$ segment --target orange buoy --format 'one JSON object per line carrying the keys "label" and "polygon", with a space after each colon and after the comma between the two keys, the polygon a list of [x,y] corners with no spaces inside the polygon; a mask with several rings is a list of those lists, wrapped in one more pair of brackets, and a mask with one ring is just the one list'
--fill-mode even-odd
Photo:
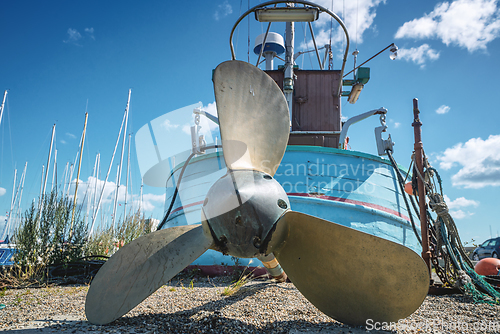
{"label": "orange buoy", "polygon": [[500,259],[494,258],[485,258],[481,260],[475,265],[474,270],[480,275],[498,275],[500,270]]}
{"label": "orange buoy", "polygon": [[407,194],[412,195],[413,195],[413,193],[412,182],[409,182],[405,184],[404,189]]}

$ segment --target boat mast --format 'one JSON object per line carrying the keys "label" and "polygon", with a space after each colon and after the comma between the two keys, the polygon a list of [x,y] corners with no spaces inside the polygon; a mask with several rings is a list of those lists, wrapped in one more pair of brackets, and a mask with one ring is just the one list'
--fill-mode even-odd
{"label": "boat mast", "polygon": [[5,240],[5,236],[8,235],[8,231],[10,227],[11,218],[14,205],[15,201],[15,193],[16,185],[17,173],[17,169],[15,169],[14,177],[13,192],[12,190],[11,204],[9,212],[9,215],[7,219],[6,225],[5,225],[1,240]]}
{"label": "boat mast", "polygon": [[68,170],[69,164],[69,162],[67,162],[65,166],[65,168],[62,177],[61,181],[63,197],[65,194],[65,187],[67,179]]}
{"label": "boat mast", "polygon": [[65,197],[68,197],[69,195],[70,187],[72,180],[72,178],[74,170],[74,164],[71,164],[70,167],[68,177],[69,175],[69,179],[67,181],[67,187],[65,193]]}
{"label": "boat mast", "polygon": [[40,201],[38,206],[39,206],[40,209],[42,200],[43,186],[43,182],[45,170],[45,165],[42,165],[42,172],[41,177],[40,192],[39,199]]}
{"label": "boat mast", "polygon": [[122,146],[121,152],[120,163],[118,167],[118,172],[116,188],[114,206],[112,220],[113,229],[114,231],[115,225],[116,213],[118,201],[119,190],[121,175],[122,165],[125,145],[127,129],[129,106],[131,93],[131,89],[129,89],[128,99],[125,112],[126,117],[125,118],[125,126],[123,135]]}
{"label": "boat mast", "polygon": [[43,186],[42,199],[44,195],[46,190],[46,185],[48,176],[51,157],[53,147],[53,143],[55,132],[56,124],[54,124],[52,129],[51,142],[48,157],[47,164],[47,168],[45,172],[45,174]]}
{"label": "boat mast", "polygon": [[[118,145],[125,120],[126,117],[129,109],[127,108],[124,114],[118,136],[113,153],[112,155],[110,164],[105,178],[103,187],[102,187],[99,199],[97,206],[97,208],[94,214],[91,227],[89,231],[88,237],[90,238],[91,235],[93,230],[100,206],[104,192],[107,181],[111,170],[114,158],[116,151]],[[128,107],[128,103],[127,106]]]}
{"label": "boat mast", "polygon": [[127,208],[127,197],[129,180],[130,166],[130,147],[131,135],[129,132],[128,141],[128,153],[127,162],[126,181],[126,189],[125,193],[124,210],[124,220],[127,215],[126,206]]}
{"label": "boat mast", "polygon": [[52,182],[51,191],[52,192],[54,188],[54,184],[56,187],[56,192],[57,190],[57,155],[57,148],[54,153],[54,157],[53,172]]}
{"label": "boat mast", "polygon": [[38,217],[38,221],[40,221],[44,205],[44,201],[46,186],[48,176],[51,157],[53,146],[53,142],[55,134],[55,130],[56,124],[54,124],[52,129],[51,140],[48,157],[46,169],[44,173],[44,166],[42,166],[42,184],[40,193],[39,212]]}
{"label": "boat mast", "polygon": [[97,191],[98,181],[100,166],[100,153],[97,153],[96,158],[96,164],[95,181],[93,197],[92,209],[93,209],[92,215],[93,217],[96,212],[96,201]]}
{"label": "boat mast", "polygon": [[5,90],[3,98],[3,101],[0,107],[0,125],[2,120],[3,115],[4,107],[6,99],[7,93],[9,91]]}
{"label": "boat mast", "polygon": [[141,182],[140,195],[139,210],[138,210],[139,212],[139,216],[141,213],[143,197],[143,178],[141,178]]}
{"label": "boat mast", "polygon": [[[90,209],[93,205],[95,202],[95,190],[96,189],[92,190],[89,196],[93,196],[93,200],[88,199],[87,204],[86,221],[86,226],[88,223],[88,219],[90,211]],[[92,175],[93,178],[96,179],[97,167],[97,155],[96,157],[95,163],[94,165]],[[87,192],[89,191],[90,187],[90,182],[88,182],[87,185]]]}
{"label": "boat mast", "polygon": [[73,230],[75,211],[77,199],[77,193],[78,189],[80,172],[81,168],[81,163],[83,152],[85,138],[86,130],[87,125],[88,113],[85,113],[85,120],[84,127],[82,135],[79,159],[79,162],[77,174],[73,204],[72,216],[69,234],[69,238],[71,239]]}
{"label": "boat mast", "polygon": [[17,208],[16,217],[20,217],[20,213],[21,203],[23,191],[25,179],[27,167],[27,162],[26,161],[22,176],[21,177],[21,186],[20,191],[18,204]]}

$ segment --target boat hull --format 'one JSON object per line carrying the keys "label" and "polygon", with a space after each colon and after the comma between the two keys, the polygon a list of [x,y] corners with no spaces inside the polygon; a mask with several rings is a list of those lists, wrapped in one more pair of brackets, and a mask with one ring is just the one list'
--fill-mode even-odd
{"label": "boat hull", "polygon": [[[308,214],[401,244],[420,254],[421,249],[410,223],[410,214],[407,210],[397,180],[396,172],[388,160],[372,155],[359,152],[314,146],[288,146],[282,161],[274,176],[288,194],[292,210]],[[196,224],[200,222],[201,210],[206,195],[212,184],[226,173],[222,152],[210,152],[192,159],[186,169],[168,220],[164,228],[188,224]],[[193,265],[244,265],[257,266],[261,262],[250,259],[238,259],[210,250],[194,261]],[[167,184],[166,209],[170,205],[183,163],[173,169]],[[399,167],[400,171],[406,176],[406,171]],[[273,166],[262,166],[270,170]]]}
{"label": "boat hull", "polygon": [[10,266],[14,265],[14,259],[13,259],[15,251],[16,251],[15,246],[16,245],[4,244],[0,244],[0,266]]}

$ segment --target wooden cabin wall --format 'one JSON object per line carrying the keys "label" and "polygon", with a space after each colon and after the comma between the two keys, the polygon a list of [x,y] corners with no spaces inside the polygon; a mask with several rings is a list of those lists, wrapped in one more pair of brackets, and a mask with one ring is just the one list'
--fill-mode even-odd
{"label": "wooden cabin wall", "polygon": [[[305,131],[341,131],[341,121],[340,98],[337,94],[340,81],[340,71],[318,70],[294,70],[295,75],[292,114],[292,131],[290,134],[289,145],[306,145],[330,147],[338,148],[338,140],[339,134],[310,134],[298,133]],[[283,88],[284,71],[280,70],[274,70],[272,71],[266,71],[275,81],[282,90]]]}

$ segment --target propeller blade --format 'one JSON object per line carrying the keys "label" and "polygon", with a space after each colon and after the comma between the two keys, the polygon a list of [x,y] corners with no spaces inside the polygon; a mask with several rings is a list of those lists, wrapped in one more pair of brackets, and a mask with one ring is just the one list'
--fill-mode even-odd
{"label": "propeller blade", "polygon": [[289,210],[278,222],[267,252],[273,252],[289,278],[303,295],[322,312],[339,321],[352,325],[366,325],[368,319],[380,322],[395,322],[412,314],[421,304],[427,295],[429,284],[429,275],[425,263],[415,252],[399,244],[315,217]]}
{"label": "propeller blade", "polygon": [[281,90],[272,78],[260,69],[246,62],[233,60],[222,63],[215,69],[213,77],[215,95],[218,113],[225,163],[231,169],[251,169],[260,171],[273,175],[278,167],[284,154],[288,142],[290,122],[287,103]]}
{"label": "propeller blade", "polygon": [[213,242],[211,236],[205,234],[202,226],[199,224],[174,227],[151,233],[134,240],[115,253],[101,268],[91,283],[86,299],[85,312],[89,322],[99,325],[110,323],[128,312],[154,292],[210,248]]}

